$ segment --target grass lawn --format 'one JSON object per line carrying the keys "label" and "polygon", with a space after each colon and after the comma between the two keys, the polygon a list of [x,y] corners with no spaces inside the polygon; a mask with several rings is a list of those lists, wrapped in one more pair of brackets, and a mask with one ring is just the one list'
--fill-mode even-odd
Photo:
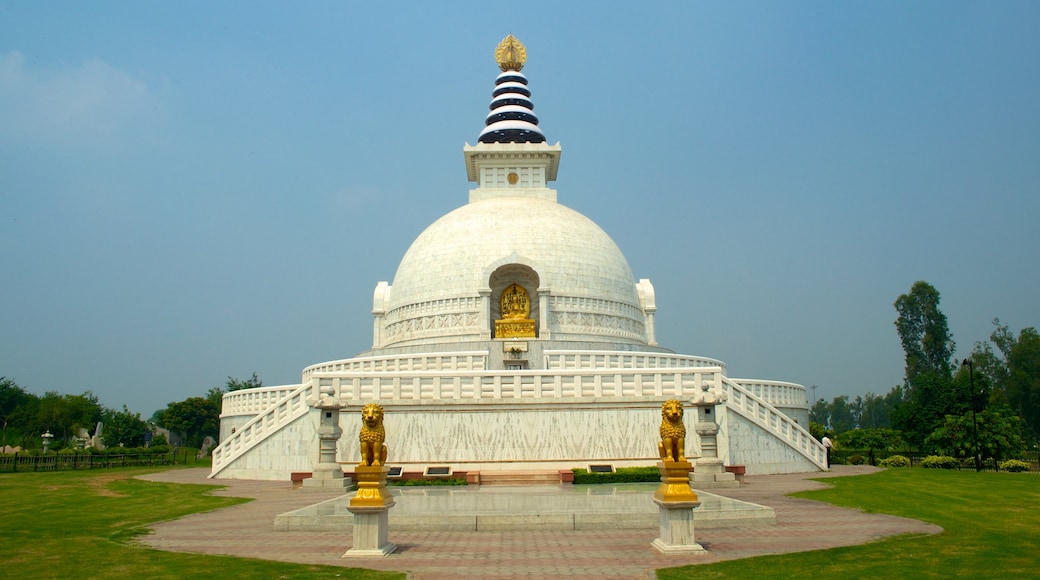
{"label": "grass lawn", "polygon": [[891,469],[872,475],[826,479],[834,488],[796,494],[801,497],[859,509],[869,512],[893,514],[930,522],[943,527],[944,533],[927,536],[898,536],[861,546],[731,561],[714,564],[658,570],[658,578],[665,580],[688,578],[929,578],[962,577],[1023,578],[1040,576],[1040,475],[1024,473],[983,473],[922,469]]}
{"label": "grass lawn", "polygon": [[156,468],[131,469],[5,474],[0,476],[0,551],[2,562],[0,577],[21,578],[234,578],[247,577],[285,579],[340,578],[372,580],[401,579],[405,575],[352,568],[312,566],[219,556],[163,552],[128,542],[151,523],[236,504],[249,500],[203,495],[206,491],[220,486],[169,484],[134,480],[133,475],[156,472]]}

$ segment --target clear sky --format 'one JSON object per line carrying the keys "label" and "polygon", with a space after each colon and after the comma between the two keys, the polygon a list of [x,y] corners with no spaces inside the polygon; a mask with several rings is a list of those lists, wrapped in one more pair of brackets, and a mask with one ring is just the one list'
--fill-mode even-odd
{"label": "clear sky", "polygon": [[306,365],[352,356],[371,346],[371,295],[378,280],[391,280],[408,245],[430,223],[468,200],[462,145],[476,142],[497,74],[493,48],[510,31],[528,47],[527,74],[541,127],[550,143],[562,143],[559,200],[596,221],[622,247],[636,278],[651,278],[658,294],[658,340],[678,352],[722,359],[732,377],[783,380],[818,386],[817,397],[886,392],[902,380],[903,364],[892,303],[918,279],[937,287],[961,357],[991,332],[994,316],[1017,329],[1040,325],[1040,49],[1039,2],[941,2],[419,2],[0,2],[0,373],[35,393],[94,391],[109,408],[129,407],[144,414],[256,371],[267,385],[295,383]]}

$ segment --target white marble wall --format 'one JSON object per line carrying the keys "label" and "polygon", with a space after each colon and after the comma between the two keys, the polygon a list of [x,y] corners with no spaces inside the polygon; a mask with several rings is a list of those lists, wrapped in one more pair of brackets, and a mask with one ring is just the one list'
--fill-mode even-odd
{"label": "white marble wall", "polygon": [[[590,461],[639,460],[654,461],[658,458],[657,445],[660,420],[660,403],[655,401],[634,401],[617,407],[599,408],[564,405],[539,406],[498,404],[481,409],[420,408],[398,409],[387,405],[385,423],[391,462],[445,464],[512,462],[572,462],[578,467]],[[345,434],[340,443],[340,459],[351,462],[360,460],[357,436],[360,426],[360,413],[345,411],[340,421]]]}
{"label": "white marble wall", "polygon": [[238,479],[279,480],[288,481],[293,472],[311,472],[317,461],[317,449],[318,441],[317,432],[318,410],[313,410],[262,441],[243,455],[232,461],[218,476],[219,478]]}
{"label": "white marble wall", "polygon": [[725,465],[745,465],[747,475],[811,472],[819,469],[814,463],[785,442],[736,413],[725,413],[724,428],[720,430],[720,436],[724,430],[728,455]]}

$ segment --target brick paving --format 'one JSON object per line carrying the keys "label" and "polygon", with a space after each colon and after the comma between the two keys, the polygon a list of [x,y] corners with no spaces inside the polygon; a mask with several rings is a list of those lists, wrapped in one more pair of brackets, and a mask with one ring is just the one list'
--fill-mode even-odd
{"label": "brick paving", "polygon": [[156,549],[256,558],[292,562],[407,572],[415,580],[434,580],[465,577],[495,579],[546,577],[628,579],[653,579],[658,568],[861,544],[900,533],[938,534],[942,528],[915,520],[836,507],[815,501],[786,497],[789,493],[826,486],[809,478],[832,477],[869,473],[875,469],[863,466],[835,466],[832,472],[748,477],[739,489],[712,490],[714,493],[775,508],[777,526],[696,530],[696,539],[709,551],[702,555],[662,555],[649,546],[658,534],[653,530],[458,532],[390,532],[389,540],[398,545],[397,551],[385,558],[341,558],[352,545],[351,532],[274,531],[274,516],[343,494],[336,492],[294,489],[286,482],[229,480],[207,480],[205,469],[172,470],[147,476],[143,479],[181,483],[214,483],[227,486],[214,495],[255,498],[249,503],[156,524],[151,535],[141,536],[141,542]]}

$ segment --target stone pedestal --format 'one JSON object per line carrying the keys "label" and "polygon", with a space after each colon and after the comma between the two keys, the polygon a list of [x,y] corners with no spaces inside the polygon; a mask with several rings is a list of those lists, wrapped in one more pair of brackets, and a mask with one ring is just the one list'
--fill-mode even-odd
{"label": "stone pedestal", "polygon": [[726,471],[721,459],[715,458],[705,458],[701,457],[696,462],[696,467],[694,472],[690,474],[690,483],[694,488],[701,489],[735,488],[739,487],[739,483],[736,479],[734,474]]}
{"label": "stone pedestal", "polygon": [[346,491],[352,489],[353,485],[352,479],[344,476],[341,468],[337,465],[335,470],[319,470],[318,466],[314,470],[311,478],[303,479],[301,484],[303,489],[337,489]]}
{"label": "stone pedestal", "polygon": [[705,549],[699,544],[695,542],[694,531],[694,509],[700,505],[700,501],[692,502],[666,502],[653,498],[654,503],[659,506],[659,537],[652,542],[652,547],[665,554],[691,554],[706,553]]}
{"label": "stone pedestal", "polygon": [[726,400],[725,393],[715,393],[709,385],[701,385],[701,391],[694,397],[693,404],[697,410],[694,430],[698,438],[701,451],[701,457],[697,459],[695,471],[690,477],[691,485],[699,489],[728,488],[739,487],[739,483],[733,474],[726,471],[718,450],[718,438],[719,426],[716,421],[714,411],[716,404]]}
{"label": "stone pedestal", "polygon": [[354,522],[353,535],[353,547],[345,553],[343,557],[383,557],[393,552],[397,546],[387,540],[388,510],[395,505],[395,501],[386,486],[386,477],[390,468],[383,466],[356,466],[355,471],[358,489],[347,509],[352,513]]}
{"label": "stone pedestal", "polygon": [[653,501],[659,508],[659,537],[652,542],[652,547],[665,554],[688,554],[705,553],[704,548],[694,540],[694,509],[701,504],[697,495],[690,487],[689,480],[692,465],[688,462],[658,462],[662,483],[654,494]]}

